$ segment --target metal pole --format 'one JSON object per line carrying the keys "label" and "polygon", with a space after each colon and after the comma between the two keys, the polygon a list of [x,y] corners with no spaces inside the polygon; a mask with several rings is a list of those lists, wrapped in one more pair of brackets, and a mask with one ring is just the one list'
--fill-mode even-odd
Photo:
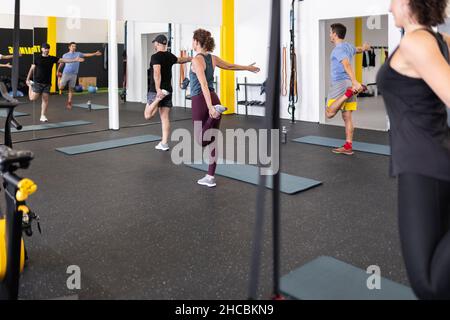
{"label": "metal pole", "polygon": [[12,60],[13,67],[11,73],[11,77],[12,81],[11,82],[13,94],[13,97],[17,97],[17,93],[19,76],[19,61],[20,39],[20,0],[15,0],[15,13],[14,20],[13,43],[13,62]]}

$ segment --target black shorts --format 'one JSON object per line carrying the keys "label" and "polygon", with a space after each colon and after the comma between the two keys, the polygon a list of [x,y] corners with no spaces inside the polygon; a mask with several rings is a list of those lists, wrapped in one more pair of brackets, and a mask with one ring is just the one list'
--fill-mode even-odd
{"label": "black shorts", "polygon": [[[172,94],[170,94],[164,98],[159,104],[159,107],[165,107],[172,108],[173,106],[172,98]],[[156,92],[148,92],[147,98],[147,102],[148,104],[152,104],[156,98],[157,94]]]}
{"label": "black shorts", "polygon": [[32,86],[32,91],[35,93],[40,94],[44,94],[44,93],[48,94],[50,93],[51,85],[49,84],[44,84],[35,82]]}

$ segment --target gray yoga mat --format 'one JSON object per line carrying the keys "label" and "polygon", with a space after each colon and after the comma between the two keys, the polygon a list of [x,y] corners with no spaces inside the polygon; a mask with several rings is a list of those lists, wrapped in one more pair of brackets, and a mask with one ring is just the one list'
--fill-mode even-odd
{"label": "gray yoga mat", "polygon": [[[14,128],[11,129],[11,132],[15,133],[16,132],[43,131],[44,130],[63,128],[76,126],[87,125],[92,124],[92,122],[84,121],[68,121],[70,122],[52,123],[47,123],[39,125],[24,126],[22,130],[19,131]],[[4,129],[1,129],[0,131],[4,132]]]}
{"label": "gray yoga mat", "polygon": [[123,147],[139,144],[160,141],[162,137],[151,135],[146,135],[142,136],[139,136],[127,138],[113,140],[103,141],[95,143],[74,146],[58,148],[56,150],[63,153],[67,155],[75,155],[105,150]]}
{"label": "gray yoga mat", "polygon": [[[259,167],[239,164],[233,163],[235,164],[218,164],[217,167],[216,174],[222,176],[255,185],[259,185]],[[312,188],[320,185],[323,183],[319,181],[281,173],[281,184],[280,188],[281,192],[292,195]],[[199,170],[208,172],[208,164],[188,164],[189,167]],[[266,186],[271,189],[273,188],[272,176],[268,176]]]}
{"label": "gray yoga mat", "polygon": [[[110,108],[108,106],[93,104],[91,104],[91,110],[106,110]],[[74,104],[73,107],[88,109],[89,109],[88,105],[86,104]]]}
{"label": "gray yoga mat", "polygon": [[380,281],[381,289],[376,289],[370,290],[367,284],[369,277],[373,276],[364,270],[360,269],[331,257],[320,257],[315,260],[306,264],[300,268],[283,277],[282,276],[280,287],[283,294],[290,297],[301,300],[418,300],[413,292],[409,287],[402,285],[381,277]]}
{"label": "gray yoga mat", "polygon": [[[346,141],[338,139],[324,137],[314,136],[307,136],[291,140],[294,142],[322,146],[328,147],[332,147],[336,148],[342,146]],[[353,142],[353,150],[358,151],[375,154],[389,156],[391,155],[391,150],[389,145],[383,145],[367,143],[359,142]]]}

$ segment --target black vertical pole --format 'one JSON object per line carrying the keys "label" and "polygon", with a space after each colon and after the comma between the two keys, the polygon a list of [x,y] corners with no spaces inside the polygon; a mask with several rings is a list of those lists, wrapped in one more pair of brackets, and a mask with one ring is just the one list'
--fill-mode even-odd
{"label": "black vertical pole", "polygon": [[[270,56],[268,70],[268,77],[266,89],[266,128],[278,130],[279,133],[280,123],[279,111],[280,105],[279,96],[281,80],[280,70],[281,66],[280,27],[280,19],[281,9],[279,0],[272,0],[272,20],[271,27]],[[261,254],[263,243],[263,236],[264,214],[266,186],[266,177],[260,173],[259,182],[256,204],[256,218],[252,251],[252,257],[250,274],[249,293],[249,299],[257,299],[258,282],[260,269]],[[273,178],[273,285],[273,299],[281,299],[279,282],[280,268],[280,221],[279,217],[280,205],[279,197],[280,187],[280,176],[278,171]],[[281,164],[280,141],[277,141],[272,151],[272,158],[278,157],[277,161]]]}
{"label": "black vertical pole", "polygon": [[[279,94],[281,87],[281,77],[280,73],[281,65],[281,48],[280,44],[281,38],[281,24],[280,20],[281,10],[281,1],[273,0],[272,7],[272,19],[271,44],[271,49],[269,67],[268,95],[269,107],[269,118],[271,122],[271,128],[279,133],[280,126],[280,98]],[[273,206],[273,279],[274,283],[273,294],[274,299],[281,299],[280,286],[280,243],[281,239],[280,234],[280,178],[281,162],[280,135],[278,135],[278,139],[272,149],[272,158],[279,157],[276,161],[280,166],[273,176],[273,188],[272,192]]]}
{"label": "black vertical pole", "polygon": [[15,0],[15,15],[14,20],[13,43],[13,65],[11,79],[12,79],[11,83],[12,85],[13,97],[17,97],[17,92],[19,76],[19,61],[20,39],[20,0]]}

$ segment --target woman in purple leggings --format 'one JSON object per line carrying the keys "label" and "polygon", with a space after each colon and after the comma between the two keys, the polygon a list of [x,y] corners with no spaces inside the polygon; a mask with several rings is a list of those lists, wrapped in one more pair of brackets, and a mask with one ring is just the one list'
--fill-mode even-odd
{"label": "woman in purple leggings", "polygon": [[216,187],[215,175],[216,167],[216,153],[214,141],[214,136],[211,140],[203,135],[210,129],[218,129],[220,125],[221,114],[228,109],[223,107],[214,89],[214,70],[216,66],[224,70],[247,71],[257,73],[261,70],[253,64],[248,66],[243,66],[229,63],[211,54],[215,47],[215,42],[210,32],[202,29],[199,29],[194,32],[193,41],[193,48],[197,53],[196,57],[192,60],[192,67],[190,73],[191,92],[192,102],[192,116],[194,123],[194,133],[196,141],[204,147],[209,146],[211,158],[208,173],[205,177],[198,181],[198,184],[209,187]]}

